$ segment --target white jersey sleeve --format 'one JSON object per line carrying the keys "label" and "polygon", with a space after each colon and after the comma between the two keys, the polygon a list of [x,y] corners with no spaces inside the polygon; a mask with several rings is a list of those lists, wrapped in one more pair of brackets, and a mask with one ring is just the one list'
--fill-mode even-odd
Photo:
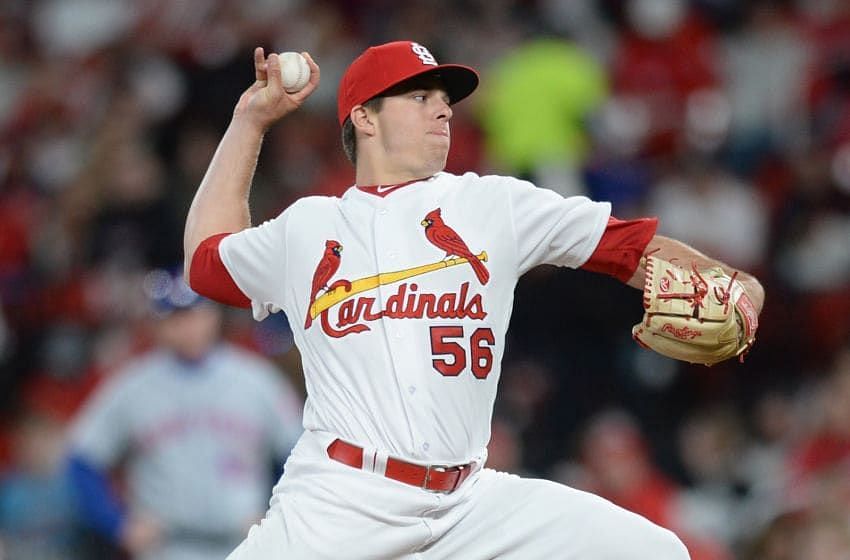
{"label": "white jersey sleeve", "polygon": [[[270,314],[280,311],[289,312],[286,308],[287,297],[293,288],[291,279],[293,267],[289,266],[293,259],[297,263],[294,268],[298,268],[305,231],[325,227],[339,217],[337,205],[338,199],[330,197],[311,196],[299,199],[274,219],[259,225],[225,237],[218,246],[221,259],[237,286],[251,301],[254,318],[259,321]],[[293,251],[300,254],[291,255]]]}
{"label": "white jersey sleeve", "polygon": [[610,203],[604,202],[595,202],[583,196],[564,197],[550,189],[539,188],[528,182],[501,176],[502,186],[507,190],[513,215],[512,223],[517,244],[518,271],[520,275],[539,264],[549,264],[577,268],[584,264],[592,254],[603,234],[611,211]]}
{"label": "white jersey sleeve", "polygon": [[281,241],[285,238],[289,220],[290,211],[284,211],[281,215],[262,224],[225,237],[221,242],[219,248],[222,261],[238,287],[251,301],[255,319],[261,320],[270,314],[281,310],[280,295],[286,288],[285,277],[287,263],[286,244]]}

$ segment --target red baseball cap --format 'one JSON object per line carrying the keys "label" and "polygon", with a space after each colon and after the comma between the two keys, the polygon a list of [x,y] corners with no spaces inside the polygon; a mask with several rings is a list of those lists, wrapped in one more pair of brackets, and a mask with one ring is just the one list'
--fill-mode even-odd
{"label": "red baseball cap", "polygon": [[353,61],[342,77],[338,93],[338,115],[341,126],[354,107],[367,101],[396,85],[410,78],[425,74],[438,74],[445,85],[451,104],[456,103],[470,94],[476,89],[479,81],[478,73],[470,67],[456,64],[438,64],[434,57],[424,46],[412,41],[397,41],[369,48]]}

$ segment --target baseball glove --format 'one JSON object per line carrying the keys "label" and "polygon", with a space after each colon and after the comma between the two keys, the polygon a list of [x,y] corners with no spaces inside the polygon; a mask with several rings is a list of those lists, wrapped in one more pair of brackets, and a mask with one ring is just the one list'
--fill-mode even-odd
{"label": "baseball glove", "polygon": [[734,275],[730,277],[719,267],[699,271],[693,263],[690,271],[654,256],[647,256],[644,261],[646,272],[643,301],[645,312],[642,321],[633,327],[632,335],[640,345],[672,358],[698,364],[711,365],[739,355],[741,360],[754,342],[758,321],[757,311]]}

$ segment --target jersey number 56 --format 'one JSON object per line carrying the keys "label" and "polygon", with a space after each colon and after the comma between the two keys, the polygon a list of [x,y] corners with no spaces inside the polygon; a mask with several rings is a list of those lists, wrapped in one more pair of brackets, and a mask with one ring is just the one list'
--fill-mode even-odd
{"label": "jersey number 56", "polygon": [[[435,357],[432,361],[433,367],[441,374],[445,376],[457,376],[467,367],[467,354],[465,345],[461,344],[464,340],[457,341],[456,339],[464,339],[464,331],[462,326],[431,326],[430,331],[431,347],[432,353]],[[469,362],[472,373],[477,379],[485,379],[489,374],[493,365],[493,358],[492,347],[495,343],[495,338],[491,328],[477,328],[469,338]],[[447,358],[439,358],[435,356],[444,356]]]}

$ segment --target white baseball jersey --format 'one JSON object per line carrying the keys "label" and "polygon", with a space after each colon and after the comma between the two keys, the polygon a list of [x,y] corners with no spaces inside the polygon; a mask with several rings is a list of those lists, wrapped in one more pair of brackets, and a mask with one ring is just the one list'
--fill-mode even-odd
{"label": "white baseball jersey", "polygon": [[[268,495],[270,460],[285,457],[300,434],[300,399],[269,362],[231,345],[220,345],[198,363],[186,363],[167,351],[155,350],[136,359],[98,390],[77,419],[71,433],[71,449],[105,471],[127,458],[127,486],[132,507],[153,515],[168,527],[175,539],[196,540],[199,535],[232,535],[239,540],[247,523],[264,510]],[[161,553],[158,558],[172,557]]]}
{"label": "white baseball jersey", "polygon": [[605,229],[611,205],[579,197],[564,198],[553,192],[510,177],[442,174],[406,185],[363,189],[353,186],[341,197],[309,197],[301,199],[271,221],[224,238],[219,247],[221,259],[241,291],[251,299],[256,320],[281,309],[289,316],[302,357],[308,397],[304,413],[304,428],[332,432],[343,439],[413,461],[440,464],[461,464],[484,456],[517,278],[534,266],[545,263],[577,268],[591,256]]}

